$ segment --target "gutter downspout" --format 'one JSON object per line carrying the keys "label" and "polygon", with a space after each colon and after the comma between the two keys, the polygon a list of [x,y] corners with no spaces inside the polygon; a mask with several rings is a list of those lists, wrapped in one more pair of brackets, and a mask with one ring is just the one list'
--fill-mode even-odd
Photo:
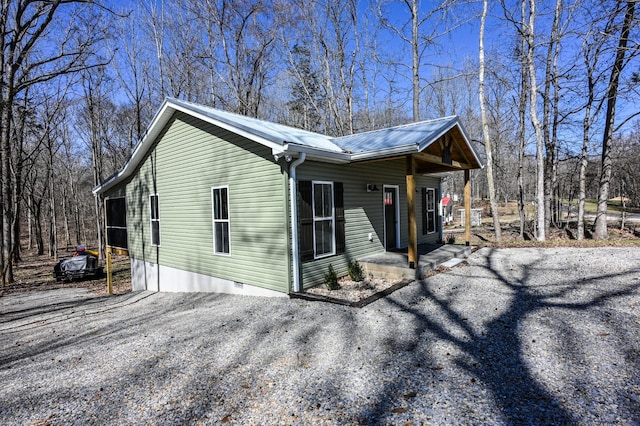
{"label": "gutter downspout", "polygon": [[306,160],[306,153],[300,153],[300,157],[290,164],[289,173],[290,202],[291,204],[291,227],[292,243],[293,265],[293,292],[301,292],[300,273],[300,261],[299,248],[298,225],[297,185],[296,168]]}

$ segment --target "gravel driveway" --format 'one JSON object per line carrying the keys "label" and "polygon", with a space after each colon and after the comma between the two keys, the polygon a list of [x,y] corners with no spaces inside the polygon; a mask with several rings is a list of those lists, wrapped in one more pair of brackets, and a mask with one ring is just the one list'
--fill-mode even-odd
{"label": "gravel driveway", "polygon": [[143,292],[107,297],[71,289],[10,295],[0,299],[0,421],[3,425],[112,424],[466,424],[640,424],[640,248],[554,249],[483,249],[470,256],[469,264],[415,283],[361,309],[300,300],[255,298],[210,294],[171,294]]}

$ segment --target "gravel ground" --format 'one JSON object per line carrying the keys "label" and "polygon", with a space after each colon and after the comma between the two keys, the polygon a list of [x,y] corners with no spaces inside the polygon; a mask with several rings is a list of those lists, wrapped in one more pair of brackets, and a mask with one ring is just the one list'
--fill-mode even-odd
{"label": "gravel ground", "polygon": [[640,425],[640,248],[575,249],[557,248],[549,249],[482,249],[471,256],[467,265],[411,284],[362,309],[294,299],[271,299],[209,294],[132,293],[109,297],[72,289],[15,294],[0,298],[0,421],[3,425],[114,424],[438,424],[625,424]]}

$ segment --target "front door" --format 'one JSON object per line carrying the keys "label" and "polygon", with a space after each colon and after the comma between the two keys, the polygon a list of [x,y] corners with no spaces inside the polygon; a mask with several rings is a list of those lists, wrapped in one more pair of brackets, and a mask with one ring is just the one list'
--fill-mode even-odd
{"label": "front door", "polygon": [[388,250],[397,248],[397,198],[397,188],[393,187],[384,187],[384,207],[385,229],[385,248]]}

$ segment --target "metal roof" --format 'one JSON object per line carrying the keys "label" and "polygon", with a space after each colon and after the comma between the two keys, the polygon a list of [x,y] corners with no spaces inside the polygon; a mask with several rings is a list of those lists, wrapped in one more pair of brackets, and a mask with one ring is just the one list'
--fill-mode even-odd
{"label": "metal roof", "polygon": [[483,167],[457,117],[453,116],[336,138],[284,125],[248,117],[177,99],[167,98],[152,120],[144,136],[139,142],[128,160],[119,171],[92,190],[95,194],[104,192],[130,177],[143,160],[157,138],[177,111],[181,112],[247,138],[270,148],[277,159],[284,155],[295,156],[303,152],[312,160],[338,163],[395,157],[422,152],[447,132],[453,129],[464,142],[464,150],[472,160],[470,167]]}
{"label": "metal roof", "polygon": [[417,145],[419,151],[423,150],[426,146],[435,141],[447,131],[456,124],[458,120],[456,116],[452,116],[433,120],[425,121],[378,130],[372,131],[336,138],[332,140],[343,149],[351,153],[362,153],[368,151],[378,150],[402,146]]}
{"label": "metal roof", "polygon": [[287,143],[293,143],[323,150],[338,152],[342,152],[341,148],[332,142],[330,138],[324,135],[276,123],[266,121],[220,110],[205,106],[171,98],[168,98],[168,102],[185,108],[191,111],[235,127],[249,133],[271,141],[282,146]]}

